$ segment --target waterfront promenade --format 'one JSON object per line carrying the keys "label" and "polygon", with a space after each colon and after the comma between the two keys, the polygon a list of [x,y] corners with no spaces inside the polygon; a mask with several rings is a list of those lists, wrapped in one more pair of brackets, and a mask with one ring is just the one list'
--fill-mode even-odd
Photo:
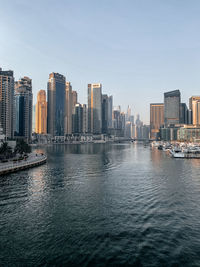
{"label": "waterfront promenade", "polygon": [[4,163],[0,163],[0,175],[1,175],[14,172],[21,170],[22,170],[40,165],[45,163],[47,159],[47,157],[43,154],[41,154],[31,153],[27,159],[19,160],[21,161],[11,161]]}

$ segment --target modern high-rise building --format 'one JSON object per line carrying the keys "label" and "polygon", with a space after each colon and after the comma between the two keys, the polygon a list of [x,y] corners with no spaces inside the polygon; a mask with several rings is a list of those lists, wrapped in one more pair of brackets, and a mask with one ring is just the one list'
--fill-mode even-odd
{"label": "modern high-rise building", "polygon": [[180,106],[180,124],[188,124],[188,109],[186,103],[181,103]]}
{"label": "modern high-rise building", "polygon": [[72,87],[70,82],[68,80],[66,83],[66,92],[65,109],[65,134],[72,134],[72,120],[73,104],[73,100]]}
{"label": "modern high-rise building", "polygon": [[109,129],[113,128],[113,96],[109,96],[108,99],[108,127]]}
{"label": "modern high-rise building", "polygon": [[192,111],[193,110],[189,109],[187,111],[187,124],[191,125],[192,123],[193,125],[192,118]]}
{"label": "modern high-rise building", "polygon": [[128,105],[126,116],[126,121],[130,121],[131,113],[131,107]]}
{"label": "modern high-rise building", "polygon": [[46,134],[47,132],[47,106],[46,95],[46,91],[44,90],[40,90],[37,95],[36,111],[35,114],[35,125],[36,123],[35,129],[36,127],[35,132],[39,134]]}
{"label": "modern high-rise building", "polygon": [[103,134],[107,134],[108,130],[108,96],[105,94],[103,94],[102,97],[102,132]]}
{"label": "modern high-rise building", "polygon": [[192,96],[189,100],[189,107],[191,111],[192,109],[192,124],[195,125],[200,125],[200,96]]}
{"label": "modern high-rise building", "polygon": [[100,134],[102,130],[102,85],[99,83],[95,84],[88,84],[88,132],[94,134]]}
{"label": "modern high-rise building", "polygon": [[160,127],[164,125],[164,104],[162,103],[152,103],[154,104],[150,104],[150,139],[156,139],[158,135],[160,128]]}
{"label": "modern high-rise building", "polygon": [[164,123],[166,127],[170,126],[171,125],[179,124],[180,120],[180,109],[181,97],[180,92],[179,90],[175,90],[173,91],[172,91],[164,93]]}
{"label": "modern high-rise building", "polygon": [[72,103],[73,108],[74,110],[75,106],[78,102],[78,96],[77,92],[73,90],[72,93]]}
{"label": "modern high-rise building", "polygon": [[48,100],[47,107],[47,132],[53,136],[64,136],[65,130],[65,115],[66,91],[65,93],[66,87],[66,81],[65,76],[62,75],[58,73],[57,73],[52,72],[49,76],[47,87],[48,94],[47,95]]}
{"label": "modern high-rise building", "polygon": [[79,134],[83,133],[83,106],[80,104],[76,104],[75,107],[75,111],[73,117],[73,129],[74,127],[73,131],[74,133]]}
{"label": "modern high-rise building", "polygon": [[14,82],[13,71],[3,71],[0,67],[0,126],[3,130],[2,131],[6,138],[13,138],[14,130]]}
{"label": "modern high-rise building", "polygon": [[83,110],[83,132],[84,134],[88,132],[88,112],[87,105],[86,104],[82,104]]}
{"label": "modern high-rise building", "polygon": [[23,138],[27,141],[30,141],[32,136],[32,103],[33,99],[32,90],[32,81],[29,77],[25,77],[20,79],[20,80],[15,82],[15,136],[18,137]]}
{"label": "modern high-rise building", "polygon": [[32,112],[32,132],[35,133],[35,113],[36,105],[33,105]]}

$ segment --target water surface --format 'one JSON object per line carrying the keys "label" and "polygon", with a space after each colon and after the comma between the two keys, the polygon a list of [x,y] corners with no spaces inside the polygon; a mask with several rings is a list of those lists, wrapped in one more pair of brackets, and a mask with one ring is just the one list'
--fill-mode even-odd
{"label": "water surface", "polygon": [[0,266],[200,266],[200,159],[173,159],[169,157],[162,151],[154,150],[139,144],[119,144],[57,145],[41,148],[48,156],[48,164],[6,176],[0,177]]}

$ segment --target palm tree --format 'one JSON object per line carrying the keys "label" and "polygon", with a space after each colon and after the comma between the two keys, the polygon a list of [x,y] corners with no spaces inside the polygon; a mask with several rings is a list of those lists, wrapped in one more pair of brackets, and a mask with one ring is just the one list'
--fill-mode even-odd
{"label": "palm tree", "polygon": [[0,148],[0,154],[7,158],[8,157],[10,157],[12,153],[12,151],[11,147],[9,147],[7,142],[3,142]]}
{"label": "palm tree", "polygon": [[21,141],[18,141],[15,148],[15,152],[20,154],[22,155],[24,153],[29,153],[31,152],[31,148],[30,147],[24,140],[19,140]]}

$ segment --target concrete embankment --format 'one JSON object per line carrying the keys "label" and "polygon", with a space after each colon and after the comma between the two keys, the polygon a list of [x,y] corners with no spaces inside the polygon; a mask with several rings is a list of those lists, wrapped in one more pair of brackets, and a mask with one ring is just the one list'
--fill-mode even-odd
{"label": "concrete embankment", "polygon": [[46,163],[47,158],[45,155],[35,154],[31,154],[28,159],[20,161],[21,162],[17,162],[1,163],[0,166],[0,175],[8,174],[13,172],[17,172],[18,171],[23,170],[37,166],[41,165],[45,163]]}

